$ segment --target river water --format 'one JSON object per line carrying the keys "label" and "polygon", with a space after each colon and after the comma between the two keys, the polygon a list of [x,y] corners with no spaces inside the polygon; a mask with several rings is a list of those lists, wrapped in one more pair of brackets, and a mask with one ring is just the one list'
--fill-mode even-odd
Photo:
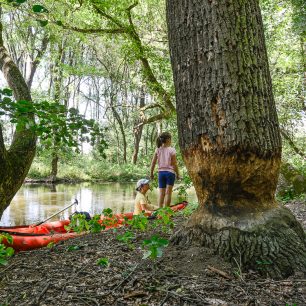
{"label": "river water", "polygon": [[[59,184],[55,185],[37,184],[26,184],[22,186],[12,201],[10,206],[5,210],[0,222],[1,226],[32,224],[43,220],[67,206],[76,199],[79,201],[79,204],[68,209],[50,220],[68,219],[69,215],[76,211],[86,211],[93,215],[101,213],[103,209],[110,208],[117,213],[128,212],[133,210],[133,206],[135,195],[135,183],[86,183],[76,184]],[[152,204],[157,204],[158,190],[148,191],[148,196]],[[197,201],[194,189],[188,190],[188,201]],[[178,196],[176,191],[173,195],[172,203],[178,202]]]}

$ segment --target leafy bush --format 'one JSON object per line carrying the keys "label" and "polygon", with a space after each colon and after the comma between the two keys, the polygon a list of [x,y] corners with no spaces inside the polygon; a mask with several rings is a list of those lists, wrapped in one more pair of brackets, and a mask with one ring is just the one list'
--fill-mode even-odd
{"label": "leafy bush", "polygon": [[190,216],[198,207],[198,202],[189,202],[187,206],[184,210],[179,211],[178,213],[181,214],[186,217]]}
{"label": "leafy bush", "polygon": [[150,258],[154,260],[155,259],[162,256],[163,252],[163,249],[168,246],[169,242],[168,240],[158,236],[159,235],[154,235],[148,239],[145,239],[142,246],[144,250],[144,252],[143,259]]}
{"label": "leafy bush", "polygon": [[13,243],[13,239],[11,235],[5,233],[1,233],[0,236],[0,265],[5,265],[9,262],[6,260],[14,254],[14,249],[11,247],[6,247],[2,242],[4,239],[8,241],[7,242],[11,244]]}
{"label": "leafy bush", "polygon": [[172,230],[174,227],[174,223],[172,219],[174,212],[170,207],[165,207],[157,210],[154,214],[157,218],[154,222],[153,224],[155,228],[156,227],[161,226],[164,232]]}

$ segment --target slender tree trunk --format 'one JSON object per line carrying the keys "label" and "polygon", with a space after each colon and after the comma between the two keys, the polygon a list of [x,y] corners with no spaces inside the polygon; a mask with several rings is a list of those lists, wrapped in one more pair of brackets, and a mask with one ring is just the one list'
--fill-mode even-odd
{"label": "slender tree trunk", "polygon": [[[63,73],[60,67],[60,64],[64,63],[64,47],[65,41],[63,41],[61,45],[59,43],[58,46],[58,53],[53,68],[53,95],[54,99],[58,104],[62,98],[61,92],[62,90],[63,77]],[[57,178],[58,170],[59,155],[58,154],[60,144],[54,138],[53,141],[52,155],[51,166],[51,172],[48,181],[55,182],[56,182]]]}
{"label": "slender tree trunk", "polygon": [[[142,133],[143,129],[143,125],[139,126],[139,123],[142,121],[137,119],[134,125],[134,150],[132,160],[133,164],[135,164],[136,165],[138,157],[140,141],[141,141]],[[141,108],[144,107],[145,103],[145,95],[144,88],[141,89],[141,94],[139,107]]]}
{"label": "slender tree trunk", "polygon": [[115,118],[119,126],[120,131],[122,136],[123,148],[123,160],[125,164],[127,161],[127,145],[125,132],[122,120],[121,120],[120,116],[115,108],[116,107],[111,106],[112,111]]}
{"label": "slender tree trunk", "polygon": [[197,242],[212,248],[227,259],[239,262],[246,268],[256,268],[272,277],[286,277],[299,267],[305,267],[305,236],[300,225],[288,210],[278,205],[274,198],[281,159],[281,140],[272,89],[260,10],[257,0],[239,1],[194,0],[184,1],[167,0],[167,18],[169,30],[169,39],[176,94],[179,137],[180,145],[185,163],[196,190],[199,202],[199,208],[190,218],[186,227],[177,232],[172,241],[179,243]]}
{"label": "slender tree trunk", "polygon": [[301,65],[302,69],[301,68],[302,80],[302,87],[301,98],[302,110],[306,111],[305,95],[306,89],[306,66],[305,51],[306,43],[304,38],[302,36],[300,39],[301,61]]}
{"label": "slender tree trunk", "polygon": [[29,88],[31,88],[33,82],[34,76],[44,54],[45,53],[49,43],[49,38],[47,34],[45,34],[42,41],[41,47],[37,52],[37,54],[31,65],[29,76],[27,80],[27,84]]}
{"label": "slender tree trunk", "polygon": [[55,153],[55,149],[52,153],[51,170],[50,176],[50,180],[51,182],[55,182],[57,177],[58,171],[58,165],[59,157],[57,153],[56,151]]}
{"label": "slender tree trunk", "polygon": [[156,140],[158,136],[158,131],[157,133],[156,125],[153,125],[152,128],[150,135],[150,149],[153,150],[153,148],[156,148]]}
{"label": "slender tree trunk", "polygon": [[[21,186],[28,172],[35,155],[36,143],[36,137],[34,132],[28,129],[24,128],[16,130],[10,147],[7,151],[2,134],[2,128],[0,124],[0,219],[5,209],[9,206],[12,199]],[[13,91],[16,100],[24,100],[31,101],[31,95],[26,83],[20,71],[14,62],[13,62],[4,46],[2,36],[2,24],[0,20],[0,68],[9,86]],[[29,115],[30,119],[34,120],[34,115]]]}

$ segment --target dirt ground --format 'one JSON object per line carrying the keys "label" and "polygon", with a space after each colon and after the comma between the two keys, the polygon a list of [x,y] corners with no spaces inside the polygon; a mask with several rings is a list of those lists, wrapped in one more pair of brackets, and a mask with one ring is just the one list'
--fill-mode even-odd
{"label": "dirt ground", "polygon": [[[116,232],[108,231],[97,234],[89,234],[58,244],[52,249],[47,248],[16,254],[10,261],[8,266],[0,267],[0,305],[50,305],[54,306],[59,305],[115,305],[119,306],[132,305],[183,305],[274,305],[295,306],[306,305],[306,281],[305,274],[300,272],[286,280],[277,281],[260,277],[255,270],[241,273],[238,266],[232,266],[213,254],[207,249],[196,247],[180,247],[171,245],[165,249],[164,255],[153,263],[150,259],[142,259],[143,253],[141,247],[141,242],[149,233],[139,234],[134,242],[136,247],[132,250],[116,239],[117,235],[123,232],[122,228]],[[306,203],[292,202],[288,206],[306,230]],[[99,258],[109,258],[109,267],[102,267],[96,264]],[[180,216],[175,218],[176,227],[184,222],[184,217]],[[69,246],[78,246],[77,250],[69,251]],[[169,238],[169,233],[162,236]]]}

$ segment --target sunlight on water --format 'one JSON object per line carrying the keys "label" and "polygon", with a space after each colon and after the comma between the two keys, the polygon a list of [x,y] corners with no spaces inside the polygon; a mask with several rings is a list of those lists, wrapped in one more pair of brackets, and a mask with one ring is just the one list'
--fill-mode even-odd
{"label": "sunlight on water", "polygon": [[[62,219],[68,219],[69,215],[76,211],[88,211],[91,215],[101,213],[103,209],[110,208],[117,213],[133,211],[133,204],[136,193],[134,189],[136,185],[130,183],[126,184],[114,183],[101,184],[93,183],[82,183],[80,184],[64,184],[52,185],[30,184],[24,185],[15,196],[10,206],[5,210],[0,222],[0,226],[31,224],[41,221],[47,218],[72,203],[73,203],[75,198],[79,201],[79,205],[73,206],[51,219],[51,221]],[[147,193],[152,204],[157,204],[158,190]],[[189,201],[196,201],[196,196],[194,190],[190,190],[189,195]],[[175,203],[179,200],[175,192],[171,203]]]}

